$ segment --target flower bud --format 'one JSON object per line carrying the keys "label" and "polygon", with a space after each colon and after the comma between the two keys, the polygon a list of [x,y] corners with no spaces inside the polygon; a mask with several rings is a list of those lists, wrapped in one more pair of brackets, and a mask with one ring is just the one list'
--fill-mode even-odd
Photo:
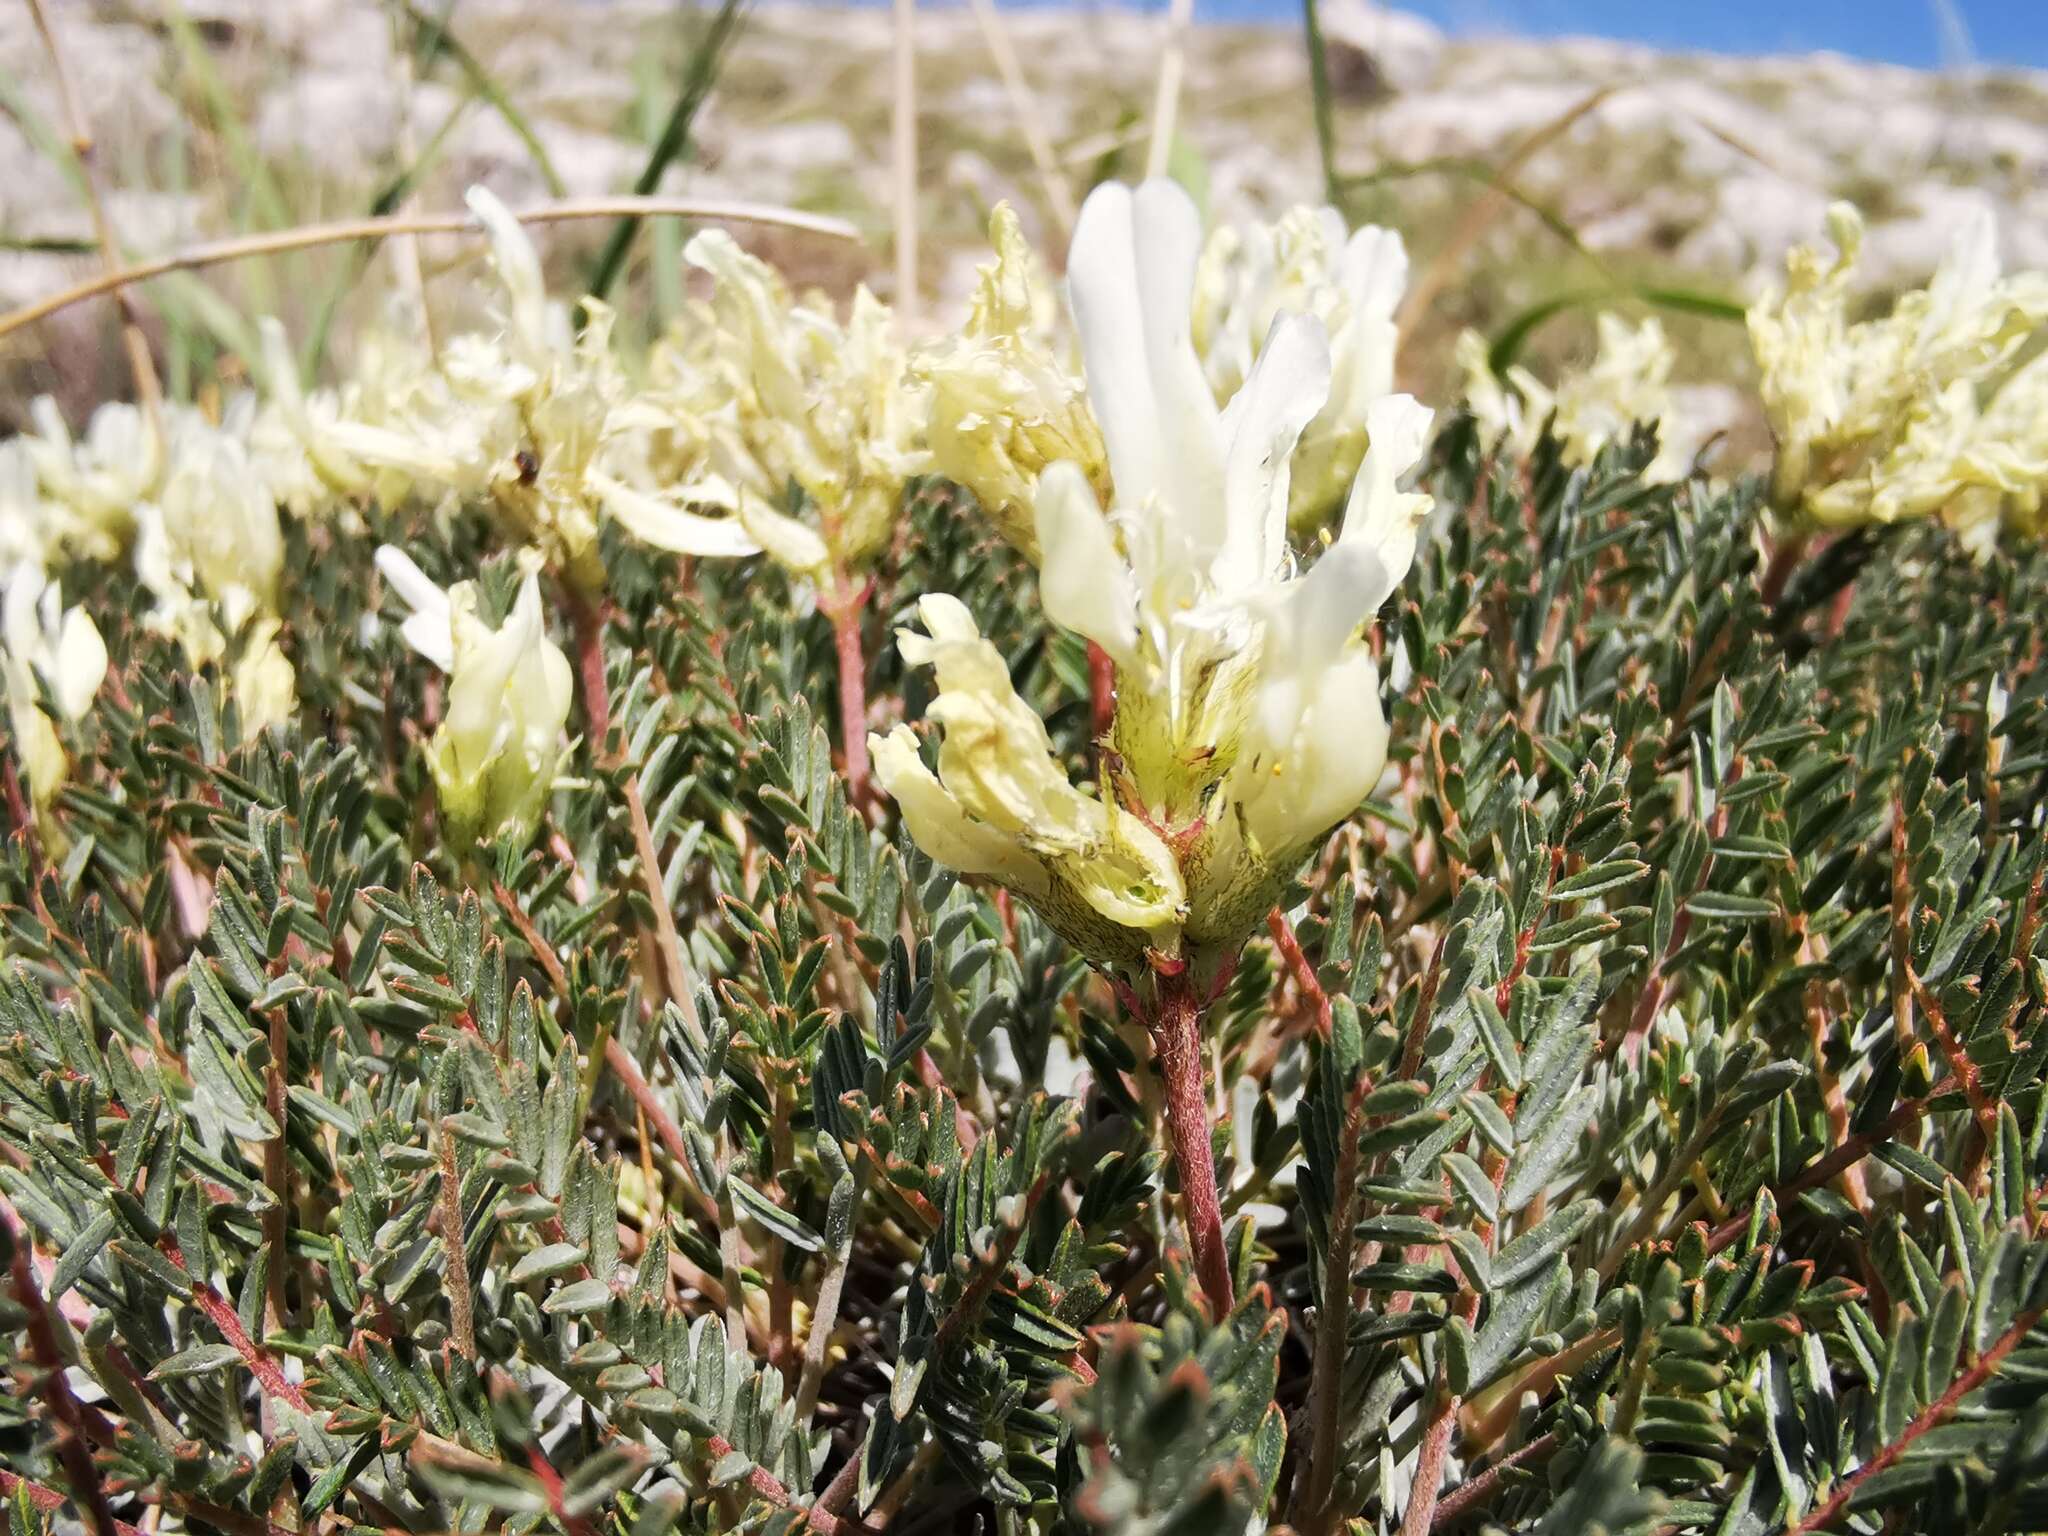
{"label": "flower bud", "polygon": [[573,693],[573,676],[566,656],[545,633],[537,576],[529,569],[505,622],[493,629],[480,614],[476,584],[462,581],[444,593],[401,551],[387,544],[377,551],[376,564],[412,611],[401,628],[407,642],[449,675],[445,712],[427,750],[444,822],[460,844],[499,837],[523,844],[534,832],[552,788]]}

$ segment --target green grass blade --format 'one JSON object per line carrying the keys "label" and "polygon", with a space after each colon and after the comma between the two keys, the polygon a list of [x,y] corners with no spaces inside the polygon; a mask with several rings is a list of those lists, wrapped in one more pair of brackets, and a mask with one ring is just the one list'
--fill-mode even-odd
{"label": "green grass blade", "polygon": [[[717,81],[725,51],[737,31],[745,6],[745,0],[722,0],[711,26],[692,54],[677,99],[633,191],[640,196],[654,192],[666,170],[686,149],[693,120]],[[595,266],[587,291],[591,297],[602,300],[620,274],[640,221],[628,216],[616,225]]]}
{"label": "green grass blade", "polygon": [[1333,96],[1330,83],[1326,45],[1320,21],[1319,0],[1303,0],[1303,14],[1310,71],[1313,115],[1319,154],[1327,197],[1334,203],[1339,199],[1339,181],[1336,165],[1336,137]]}
{"label": "green grass blade", "polygon": [[430,57],[443,53],[452,59],[474,93],[492,107],[519,138],[553,198],[566,196],[565,186],[537,132],[479,60],[459,40],[447,25],[453,6],[439,18],[427,12],[412,0],[395,0],[402,11],[419,30],[420,46]]}
{"label": "green grass blade", "polygon": [[1607,285],[1566,291],[1528,306],[1510,319],[1497,334],[1488,352],[1488,367],[1498,376],[1514,363],[1531,335],[1548,321],[1567,311],[1596,307],[1631,297],[1651,307],[1726,322],[1745,323],[1745,307],[1724,297],[1700,290],[1652,284],[1634,285]]}
{"label": "green grass blade", "polygon": [[[342,272],[322,300],[301,359],[301,373],[309,379],[318,377],[330,341],[333,322],[342,302],[355,285],[382,241],[372,239],[353,242],[344,249]],[[455,127],[479,97],[473,95],[457,103],[440,124],[412,162],[382,186],[367,208],[369,217],[380,217],[395,211],[440,156]]]}

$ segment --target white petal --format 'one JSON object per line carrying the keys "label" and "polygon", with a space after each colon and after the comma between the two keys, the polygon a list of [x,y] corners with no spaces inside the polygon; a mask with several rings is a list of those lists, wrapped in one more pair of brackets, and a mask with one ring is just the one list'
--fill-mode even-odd
{"label": "white petal", "polygon": [[88,711],[108,667],[108,654],[102,638],[91,618],[82,608],[74,607],[65,613],[57,638],[51,687],[57,703],[68,720],[78,720]]}
{"label": "white petal", "polygon": [[406,552],[387,544],[379,547],[374,557],[377,568],[413,613],[401,625],[401,634],[412,648],[445,672],[453,671],[454,655],[449,596],[422,571]]}
{"label": "white petal", "polygon": [[815,577],[829,568],[831,559],[829,548],[818,532],[800,521],[776,510],[761,498],[741,491],[738,500],[737,515],[748,536],[778,564],[799,575]]}
{"label": "white petal", "polygon": [[1239,588],[1268,579],[1285,560],[1290,458],[1301,434],[1329,396],[1331,357],[1322,322],[1297,312],[1278,315],[1250,375],[1222,417],[1222,433],[1228,445],[1224,499],[1228,524],[1213,576],[1219,589]]}
{"label": "white petal", "polygon": [[466,204],[489,233],[496,268],[510,298],[510,327],[530,353],[547,349],[546,291],[537,251],[519,222],[493,193],[483,186],[472,186],[465,195]]}
{"label": "white petal", "polygon": [[1118,665],[1129,666],[1136,660],[1135,590],[1130,571],[1116,547],[1111,531],[1084,473],[1070,461],[1048,465],[1040,479],[1035,500],[1036,533],[1040,550],[1040,589],[1043,608],[1055,622],[1097,643]]}
{"label": "white petal", "polygon": [[1214,399],[1191,341],[1191,305],[1202,240],[1199,213],[1186,191],[1170,180],[1155,178],[1140,184],[1134,198],[1136,276],[1144,320],[1147,361],[1166,456],[1160,490],[1170,512],[1199,529],[1197,548],[1213,551],[1227,534],[1220,521],[1227,515],[1218,498],[1224,448]]}
{"label": "white petal", "polygon": [[[742,557],[760,553],[761,547],[737,517],[709,517],[689,511],[657,495],[636,489],[606,475],[591,473],[587,478],[588,487],[597,493],[606,512],[638,540],[673,553],[716,558]],[[692,499],[714,504],[733,505],[738,495],[724,482],[708,482],[693,489]]]}
{"label": "white petal", "polygon": [[1135,507],[1156,494],[1165,514],[1182,522],[1195,549],[1211,554],[1221,542],[1220,456],[1215,407],[1190,339],[1190,310],[1199,245],[1198,219],[1191,200],[1172,183],[1150,182],[1135,195],[1125,186],[1108,182],[1091,193],[1078,219],[1069,257],[1069,284],[1090,398],[1104,433],[1118,505]]}
{"label": "white petal", "polygon": [[1376,226],[1365,226],[1356,231],[1345,245],[1340,262],[1340,282],[1357,311],[1388,319],[1395,313],[1405,289],[1409,265],[1404,243],[1398,231]]}
{"label": "white petal", "polygon": [[1349,815],[1374,787],[1385,767],[1388,731],[1378,700],[1378,671],[1370,651],[1362,645],[1352,647],[1338,663],[1302,685],[1295,695],[1292,730],[1270,746],[1253,781],[1243,788],[1246,823],[1259,844],[1274,855],[1303,845]]}
{"label": "white petal", "polygon": [[916,843],[936,861],[962,874],[993,876],[1026,894],[1042,894],[1051,884],[1043,864],[1004,832],[973,820],[922,761],[914,732],[900,724],[887,735],[869,734],[869,747],[876,780],[898,804],[902,819]]}
{"label": "white petal", "polygon": [[285,412],[296,428],[303,423],[305,415],[304,395],[296,363],[292,356],[284,328],[275,317],[264,316],[258,322],[265,375],[264,383],[272,397]]}
{"label": "white petal", "polygon": [[1397,482],[1420,461],[1433,413],[1408,395],[1391,395],[1374,402],[1367,414],[1370,445],[1347,503],[1339,542],[1372,551],[1377,561],[1368,611],[1384,601],[1412,565],[1418,525],[1432,503],[1426,494],[1400,492]]}

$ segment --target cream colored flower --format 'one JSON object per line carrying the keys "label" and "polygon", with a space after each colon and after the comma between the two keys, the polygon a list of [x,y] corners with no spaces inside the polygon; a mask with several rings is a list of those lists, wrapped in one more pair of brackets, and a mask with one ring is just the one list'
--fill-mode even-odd
{"label": "cream colored flower", "polygon": [[1455,358],[1463,374],[1466,401],[1487,439],[1504,439],[1518,457],[1532,452],[1548,423],[1565,463],[1574,466],[1590,463],[1604,447],[1626,440],[1638,423],[1656,424],[1660,449],[1642,476],[1648,484],[1676,484],[1688,475],[1700,444],[1674,409],[1670,378],[1677,354],[1654,316],[1634,326],[1610,311],[1596,318],[1598,349],[1590,367],[1566,374],[1553,390],[1520,365],[1509,367],[1504,381],[1493,373],[1485,339],[1470,329],[1457,339]]}
{"label": "cream colored flower", "polygon": [[401,628],[407,643],[449,675],[446,709],[428,748],[428,763],[437,785],[442,816],[452,834],[464,844],[482,838],[507,838],[519,844],[529,839],[545,808],[562,750],[562,735],[572,701],[574,679],[566,656],[546,634],[536,573],[529,568],[505,622],[493,630],[480,615],[475,583],[463,581],[444,593],[402,551],[385,544],[376,553],[377,566],[412,611]]}
{"label": "cream colored flower", "polygon": [[1331,350],[1331,381],[1328,397],[1295,446],[1290,479],[1290,521],[1300,529],[1323,525],[1341,510],[1366,449],[1365,417],[1371,403],[1392,393],[1398,336],[1394,317],[1406,285],[1408,259],[1400,234],[1369,225],[1347,235],[1342,216],[1334,208],[1300,206],[1270,225],[1222,226],[1209,237],[1198,266],[1192,310],[1193,341],[1219,405],[1233,398],[1243,386],[1281,315],[1306,314],[1321,322]]}
{"label": "cream colored flower", "polygon": [[148,619],[151,627],[178,640],[193,667],[218,662],[236,699],[244,740],[289,718],[296,707],[293,670],[279,643],[284,542],[276,504],[239,439],[228,432],[192,429],[179,434],[174,464],[157,501],[139,504],[134,558],[137,576],[157,601]]}
{"label": "cream colored flower", "polygon": [[996,259],[983,268],[968,322],[960,335],[923,349],[912,361],[912,372],[929,387],[927,433],[934,470],[970,490],[1006,539],[1035,561],[1038,555],[1033,507],[1039,477],[1049,463],[1064,461],[1081,465],[1090,482],[1106,497],[1109,487],[1107,455],[1080,378],[1058,358],[1047,336],[1038,287],[1032,280],[1032,256],[1014,210],[1002,203],[992,215],[990,233]]}
{"label": "cream colored flower", "polygon": [[4,638],[4,651],[0,651],[0,673],[4,673],[10,728],[36,810],[45,811],[66,778],[68,763],[53,720],[43,707],[39,679],[62,722],[75,723],[89,711],[107,669],[107,651],[94,623],[81,607],[62,609],[60,592],[35,562],[22,562],[8,571],[4,599],[0,599],[0,638]]}
{"label": "cream colored flower", "polygon": [[[1188,315],[1201,237],[1194,205],[1173,183],[1155,180],[1136,189],[1106,184],[1089,197],[1076,230],[1068,270],[1090,404],[1103,432],[1114,488],[1107,515],[1081,466],[1052,464],[1034,498],[1042,599],[1053,620],[1097,643],[1116,665],[1117,693],[1102,799],[1151,835],[1118,834],[1116,852],[1146,872],[1126,916],[1086,903],[1120,932],[1084,931],[1057,900],[1046,915],[1095,960],[1126,965],[1148,949],[1214,966],[1234,953],[1302,859],[1370,790],[1384,767],[1386,740],[1375,659],[1359,631],[1409,568],[1427,499],[1397,485],[1421,456],[1430,413],[1407,396],[1385,395],[1369,408],[1369,446],[1333,545],[1301,575],[1285,537],[1293,450],[1330,395],[1329,347],[1319,320],[1296,311],[1279,317],[1240,389],[1220,411],[1191,341]],[[942,746],[937,780],[916,770],[906,735],[874,740],[878,775],[934,858],[964,860],[1043,905],[1048,899],[1003,860],[1021,850],[1078,888],[1097,872],[1082,854],[1032,844],[1032,829],[1061,823],[1065,777],[1037,731],[1026,730],[999,655],[988,647],[978,666],[940,674]],[[935,662],[973,634],[943,605],[931,641],[906,648],[908,660]],[[1159,850],[1169,851],[1180,882],[1166,880]]]}
{"label": "cream colored flower", "polygon": [[877,773],[899,803],[912,834],[931,856],[964,873],[992,876],[1032,900],[1057,930],[1091,955],[1135,963],[1147,947],[1173,948],[1186,897],[1173,855],[1155,832],[1121,807],[1075,788],[1057,761],[1040,717],[1014,692],[1002,654],[982,638],[965,607],[948,595],[932,594],[918,604],[928,634],[902,633],[905,660],[935,668],[940,692],[927,713],[944,731],[937,779],[924,765],[908,726],[870,740]]}
{"label": "cream colored flower", "polygon": [[585,589],[600,587],[605,576],[598,555],[598,497],[589,480],[605,438],[607,419],[624,391],[609,342],[610,313],[597,305],[581,335],[573,334],[565,308],[548,300],[537,253],[518,220],[486,188],[472,187],[466,202],[487,233],[503,299],[497,332],[453,337],[444,345],[431,381],[406,386],[389,375],[406,350],[386,346],[377,390],[360,392],[353,413],[319,425],[323,451],[391,474],[404,486],[439,487],[458,498],[486,497],[516,537],[536,543],[552,568]]}
{"label": "cream colored flower", "polygon": [[[908,479],[923,471],[927,459],[919,444],[922,416],[888,309],[860,288],[842,326],[822,303],[794,303],[778,275],[720,230],[698,233],[685,249],[686,261],[711,275],[716,287],[709,309],[696,311],[702,335],[664,350],[656,368],[687,382],[669,398],[677,414],[692,418],[682,431],[699,449],[680,486],[663,499],[672,510],[729,506],[750,541],[796,573],[814,579],[832,565],[847,574],[867,566],[887,545]],[[606,504],[624,524],[655,542],[647,506],[625,506],[609,491]],[[793,516],[777,508],[791,484],[801,489],[810,517]],[[702,528],[680,526],[674,547],[686,553],[723,553],[684,541]]]}
{"label": "cream colored flower", "polygon": [[83,439],[75,442],[53,399],[39,396],[30,406],[37,433],[22,440],[34,462],[46,497],[67,513],[56,531],[61,541],[90,558],[109,559],[126,547],[134,533],[137,506],[155,493],[166,465],[164,434],[152,428],[143,410],[124,402],[109,402],[95,410]]}
{"label": "cream colored flower", "polygon": [[0,443],[0,568],[11,570],[25,562],[40,566],[55,557],[63,542],[64,509],[44,501],[35,464],[27,444],[17,437]]}
{"label": "cream colored flower", "polygon": [[337,503],[371,493],[376,473],[347,450],[342,398],[331,390],[305,391],[286,334],[277,320],[267,317],[258,323],[267,396],[250,429],[250,457],[277,504],[303,519],[320,516]]}
{"label": "cream colored flower", "polygon": [[1966,223],[1926,288],[1906,293],[1883,318],[1851,323],[1848,317],[1851,283],[1862,237],[1862,222],[1844,203],[1829,210],[1834,257],[1812,247],[1795,250],[1787,261],[1788,284],[1751,307],[1749,325],[1765,405],[1778,445],[1772,492],[1780,509],[1823,527],[1837,528],[1937,515],[1965,529],[1981,551],[1998,519],[2010,516],[2021,527],[2038,516],[2042,433],[2037,408],[2041,386],[2031,367],[2015,377],[2012,370],[2029,338],[2048,318],[2048,273],[1999,274],[1995,222],[1988,211]]}

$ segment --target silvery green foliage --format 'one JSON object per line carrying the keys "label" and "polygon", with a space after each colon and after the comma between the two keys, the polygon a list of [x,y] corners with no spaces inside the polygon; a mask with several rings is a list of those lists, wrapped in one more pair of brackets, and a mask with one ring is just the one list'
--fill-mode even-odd
{"label": "silvery green foliage", "polygon": [[[1606,450],[1590,467],[1496,461],[1457,423],[1434,450],[1441,530],[1385,613],[1393,774],[1299,880],[1280,921],[1301,962],[1263,936],[1246,951],[1208,1026],[1232,1123],[1217,1145],[1242,1303],[1217,1320],[1190,1279],[1146,1044],[1102,985],[1029,911],[956,880],[848,804],[821,709],[834,684],[831,632],[768,567],[698,568],[607,543],[609,738],[573,743],[537,840],[458,853],[441,836],[419,740],[431,710],[369,577],[376,540],[403,542],[436,581],[472,571],[494,621],[519,578],[469,514],[440,534],[402,510],[361,534],[290,527],[299,720],[242,748],[217,684],[143,630],[126,580],[82,571],[72,585],[108,641],[112,681],[76,728],[53,841],[17,834],[0,864],[0,1137],[12,1264],[5,1316],[20,1391],[0,1411],[15,1536],[160,1514],[164,1530],[556,1528],[576,1536],[749,1529],[1244,1531],[1264,1525],[1526,1531],[2027,1530],[2047,1522],[2041,1202],[2048,699],[2037,634],[2048,564],[2028,553],[1975,566],[1927,529],[1830,545],[1764,601],[1752,488],[1644,487],[1650,442]],[[962,594],[1077,770],[1089,756],[1086,655],[1040,617],[1028,572],[944,486],[929,485],[867,617],[868,693],[918,719],[927,698],[886,637],[922,592]],[[654,902],[673,914],[691,986],[667,982]],[[636,786],[659,869],[640,869],[630,789]]]}

